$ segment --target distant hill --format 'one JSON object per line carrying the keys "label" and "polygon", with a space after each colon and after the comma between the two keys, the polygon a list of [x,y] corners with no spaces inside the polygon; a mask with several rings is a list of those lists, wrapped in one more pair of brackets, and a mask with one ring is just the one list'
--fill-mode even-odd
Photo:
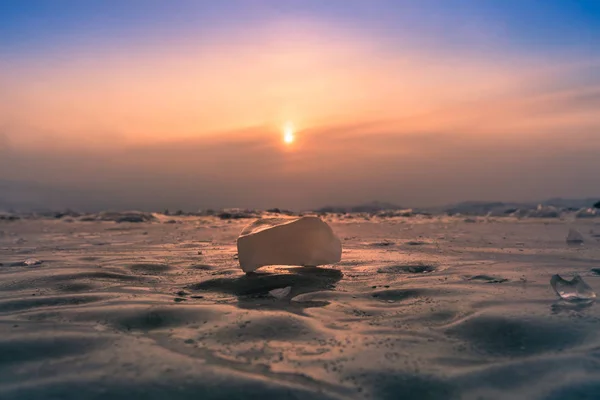
{"label": "distant hill", "polygon": [[[504,202],[482,201],[467,201],[439,207],[413,208],[417,211],[436,213],[441,213],[471,215],[485,215],[489,213],[498,215],[503,214],[508,214],[517,210],[535,210],[539,205],[555,207],[559,209],[574,209],[591,208],[598,202],[600,198],[571,199],[554,198],[543,201],[535,202]],[[377,212],[385,210],[401,210],[406,208],[391,203],[376,201],[364,204],[353,206],[329,206],[323,207],[314,211],[321,212],[334,213],[363,212],[368,213]]]}
{"label": "distant hill", "polygon": [[573,199],[556,198],[548,199],[540,204],[547,205],[562,208],[589,208],[594,206],[594,204],[600,201],[600,197],[593,197],[595,198]]}
{"label": "distant hill", "polygon": [[[36,211],[61,211],[67,209],[89,212],[94,212],[110,210],[117,211],[136,209],[143,211],[160,211],[143,204],[137,204],[135,200],[117,202],[98,188],[87,189],[48,184],[41,182],[28,182],[0,179],[0,212],[5,211],[27,212]],[[383,211],[396,211],[411,208],[417,213],[422,212],[437,214],[443,213],[469,215],[501,215],[510,214],[517,210],[537,210],[538,204],[555,207],[563,210],[567,209],[574,210],[585,208],[591,208],[600,201],[600,197],[577,199],[553,198],[538,202],[504,202],[482,201],[467,201],[439,207],[407,207],[384,201],[373,201],[356,205],[337,206],[333,205],[323,207],[312,211],[327,213],[377,213]]]}

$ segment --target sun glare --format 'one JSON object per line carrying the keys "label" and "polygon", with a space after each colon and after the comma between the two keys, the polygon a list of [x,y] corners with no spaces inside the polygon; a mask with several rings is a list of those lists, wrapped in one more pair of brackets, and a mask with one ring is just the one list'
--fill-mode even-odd
{"label": "sun glare", "polygon": [[291,124],[289,124],[284,127],[283,137],[284,143],[288,144],[292,144],[293,143],[295,139],[294,132],[293,128]]}

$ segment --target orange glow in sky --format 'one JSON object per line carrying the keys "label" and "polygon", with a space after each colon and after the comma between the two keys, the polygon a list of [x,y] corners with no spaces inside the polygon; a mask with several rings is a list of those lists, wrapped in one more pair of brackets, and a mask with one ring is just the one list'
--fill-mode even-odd
{"label": "orange glow in sky", "polygon": [[[529,67],[523,62],[517,71],[508,59],[505,64],[478,57],[467,59],[448,57],[441,53],[431,54],[408,45],[401,51],[374,45],[368,38],[355,36],[350,32],[299,21],[293,24],[298,30],[291,31],[282,23],[257,32],[250,47],[233,34],[216,43],[198,43],[191,39],[177,45],[127,49],[95,48],[93,54],[82,48],[65,48],[62,55],[45,63],[20,60],[11,61],[0,75],[0,121],[11,129],[13,145],[33,146],[51,144],[90,144],[93,148],[118,136],[130,145],[202,137],[254,127],[265,127],[263,139],[268,140],[269,131],[277,127],[277,121],[301,121],[305,129],[378,120],[390,121],[411,118],[412,127],[422,129],[445,117],[443,110],[473,100],[480,103],[497,95],[518,91],[531,76],[543,76],[544,69],[532,62]],[[290,143],[295,133],[286,132],[285,142]],[[406,128],[406,122],[396,125]],[[105,142],[106,134],[113,138]]]}

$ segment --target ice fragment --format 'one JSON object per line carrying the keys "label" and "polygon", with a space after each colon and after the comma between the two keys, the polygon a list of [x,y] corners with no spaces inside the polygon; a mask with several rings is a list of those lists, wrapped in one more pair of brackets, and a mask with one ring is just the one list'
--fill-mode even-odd
{"label": "ice fragment", "polygon": [[333,232],[330,226],[319,218],[314,216],[306,216],[299,218],[264,218],[256,221],[244,229],[237,240],[238,256],[241,268],[246,272],[251,272],[263,266],[272,265],[286,265],[315,266],[329,264],[340,261],[342,249],[341,242]]}
{"label": "ice fragment", "polygon": [[284,288],[280,288],[269,291],[269,294],[278,299],[282,299],[286,297],[290,294],[291,290],[291,286],[289,286]]}
{"label": "ice fragment", "polygon": [[575,275],[573,279],[570,281],[564,279],[558,275],[553,275],[550,282],[552,287],[562,300],[573,302],[579,302],[592,301],[596,298],[596,294],[588,284],[584,282],[582,278],[578,275]]}
{"label": "ice fragment", "polygon": [[568,234],[566,238],[566,242],[569,244],[582,244],[584,241],[584,239],[580,232],[574,229],[570,229]]}

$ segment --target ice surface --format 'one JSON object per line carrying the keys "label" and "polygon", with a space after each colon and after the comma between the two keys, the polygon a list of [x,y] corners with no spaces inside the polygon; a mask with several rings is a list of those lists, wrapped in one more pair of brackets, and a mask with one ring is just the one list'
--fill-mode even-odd
{"label": "ice surface", "polygon": [[570,229],[568,234],[566,238],[566,242],[569,244],[581,244],[585,241],[581,233],[574,229]]}
{"label": "ice surface", "polygon": [[315,266],[329,264],[340,261],[342,249],[340,239],[335,235],[330,226],[319,218],[314,216],[307,216],[299,218],[264,218],[256,221],[244,229],[237,240],[238,253],[240,265],[243,271],[250,272],[267,265],[286,265]]}
{"label": "ice surface", "polygon": [[564,279],[558,275],[553,275],[550,282],[552,287],[559,296],[564,300],[573,302],[578,301],[592,301],[596,298],[596,294],[588,284],[584,282],[582,278],[578,275],[577,275],[570,281]]}
{"label": "ice surface", "polygon": [[291,292],[291,286],[288,286],[288,287],[276,289],[269,291],[269,294],[278,299],[282,299],[288,296]]}
{"label": "ice surface", "polygon": [[[0,221],[0,303],[3,371],[0,386],[1,399],[110,399],[127,400],[162,397],[156,393],[173,393],[172,398],[257,398],[326,400],[403,399],[550,399],[598,398],[598,370],[592,356],[597,353],[600,307],[590,301],[564,302],[549,285],[551,275],[573,269],[596,291],[600,288],[600,245],[588,231],[600,234],[600,219],[522,220],[515,218],[476,224],[462,223],[463,217],[435,216],[392,221],[376,217],[347,219],[347,214],[323,218],[344,243],[340,268],[264,268],[247,277],[235,268],[236,238],[252,220],[223,220],[213,215],[177,217],[178,224],[150,223],[129,226],[27,217],[18,222]],[[564,242],[570,227],[582,232],[586,245],[573,250]],[[290,294],[279,301],[267,292],[291,286]],[[409,240],[435,241],[435,246],[406,246]],[[27,257],[44,261],[41,266],[22,266]],[[485,279],[510,278],[506,283],[490,283]],[[20,236],[27,241],[22,247],[13,244]],[[387,238],[394,246],[379,247]]]}

